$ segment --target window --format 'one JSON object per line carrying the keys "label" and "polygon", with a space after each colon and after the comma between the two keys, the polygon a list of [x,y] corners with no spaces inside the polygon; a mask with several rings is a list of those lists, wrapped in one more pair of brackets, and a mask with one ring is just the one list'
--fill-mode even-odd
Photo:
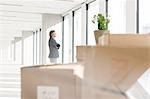
{"label": "window", "polygon": [[150,0],[139,0],[139,32],[142,33],[150,33],[150,15],[149,10],[150,8],[149,4],[150,6]]}
{"label": "window", "polygon": [[96,2],[93,2],[89,4],[88,15],[88,45],[95,45],[94,29],[95,31],[97,28],[97,24],[96,26],[93,22],[92,24],[93,16],[99,13],[99,5],[98,1],[94,1]]}
{"label": "window", "polygon": [[37,56],[36,54],[37,58],[36,57],[37,61],[36,59],[38,65],[39,63],[40,65],[40,44],[41,40],[40,42],[41,38],[40,40],[41,34],[40,30],[38,30],[37,33]]}
{"label": "window", "polygon": [[24,64],[27,65],[32,65],[33,63],[33,35],[33,34],[26,37],[24,37],[24,39],[23,44],[24,46],[23,49],[24,47],[23,52],[24,58],[23,56],[24,62]]}
{"label": "window", "polygon": [[108,0],[108,15],[110,20],[109,27],[109,31],[112,33],[126,33],[126,0]]}
{"label": "window", "polygon": [[37,32],[39,31],[35,31],[34,33],[33,31],[33,51],[34,49],[33,54],[33,63],[36,64],[37,64]]}
{"label": "window", "polygon": [[81,9],[79,9],[75,11],[74,22],[74,62],[77,62],[76,57],[76,46],[77,46],[81,45],[82,41],[82,37],[81,39],[82,35],[81,30],[82,25],[81,27],[82,23],[81,25]]}
{"label": "window", "polygon": [[[18,39],[16,38],[16,41],[15,41],[15,64],[21,64],[22,61],[22,40],[18,38]],[[19,39],[19,40],[18,40]]]}
{"label": "window", "polygon": [[[55,30],[56,34],[56,39],[57,43],[59,43],[61,45],[59,49],[59,57],[57,61],[58,63],[62,63],[62,22],[60,22],[56,24],[47,29],[47,39],[48,37],[47,42],[47,46],[48,46],[49,33],[51,30]],[[47,54],[45,55],[49,55],[49,48],[47,47]],[[47,63],[51,62],[50,61],[48,57],[47,59]]]}
{"label": "window", "polygon": [[[14,58],[13,59],[14,53],[14,42],[13,44],[11,40],[0,40],[0,64],[7,64],[12,63],[12,62]],[[5,43],[4,44],[4,42],[5,42]]]}
{"label": "window", "polygon": [[64,55],[63,60],[64,58],[64,63],[68,63],[72,62],[72,38],[71,25],[72,27],[71,22],[71,17],[72,16],[68,15],[64,17],[64,52],[62,53],[64,53],[63,57]]}

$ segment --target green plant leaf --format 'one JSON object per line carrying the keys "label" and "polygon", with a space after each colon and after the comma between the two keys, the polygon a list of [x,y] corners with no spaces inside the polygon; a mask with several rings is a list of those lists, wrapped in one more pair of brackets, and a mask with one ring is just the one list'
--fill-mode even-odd
{"label": "green plant leaf", "polygon": [[93,16],[93,18],[92,22],[96,24],[96,21],[98,25],[98,29],[101,30],[107,30],[107,28],[109,21],[106,17],[105,19],[105,15],[104,17],[101,13],[97,13],[99,14]]}

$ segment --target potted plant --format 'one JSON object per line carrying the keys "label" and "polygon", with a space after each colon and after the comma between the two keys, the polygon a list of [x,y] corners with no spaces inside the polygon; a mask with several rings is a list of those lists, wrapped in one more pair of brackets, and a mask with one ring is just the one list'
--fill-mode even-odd
{"label": "potted plant", "polygon": [[99,13],[99,14],[93,16],[93,18],[92,22],[97,25],[98,29],[99,30],[95,30],[94,32],[96,43],[97,45],[98,43],[98,38],[106,33],[109,33],[108,29],[108,25],[109,21],[106,17]]}

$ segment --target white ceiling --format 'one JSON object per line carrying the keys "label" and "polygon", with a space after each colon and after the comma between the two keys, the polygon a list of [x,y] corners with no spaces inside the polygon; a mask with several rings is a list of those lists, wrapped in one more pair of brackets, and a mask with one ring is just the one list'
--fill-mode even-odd
{"label": "white ceiling", "polygon": [[17,36],[21,36],[21,32],[24,30],[32,30],[36,29],[40,27],[42,22],[42,15],[43,13],[56,14],[62,14],[75,6],[85,1],[86,0],[0,0],[0,40],[3,39],[13,38]]}

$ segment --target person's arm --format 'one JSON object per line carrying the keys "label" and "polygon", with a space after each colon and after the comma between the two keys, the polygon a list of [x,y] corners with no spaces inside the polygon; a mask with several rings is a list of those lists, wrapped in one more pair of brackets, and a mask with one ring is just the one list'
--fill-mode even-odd
{"label": "person's arm", "polygon": [[60,44],[57,43],[58,50],[60,48]]}
{"label": "person's arm", "polygon": [[60,44],[58,44],[55,40],[56,45],[58,49],[60,48]]}
{"label": "person's arm", "polygon": [[51,41],[52,46],[58,49],[59,49],[60,45],[53,39]]}

